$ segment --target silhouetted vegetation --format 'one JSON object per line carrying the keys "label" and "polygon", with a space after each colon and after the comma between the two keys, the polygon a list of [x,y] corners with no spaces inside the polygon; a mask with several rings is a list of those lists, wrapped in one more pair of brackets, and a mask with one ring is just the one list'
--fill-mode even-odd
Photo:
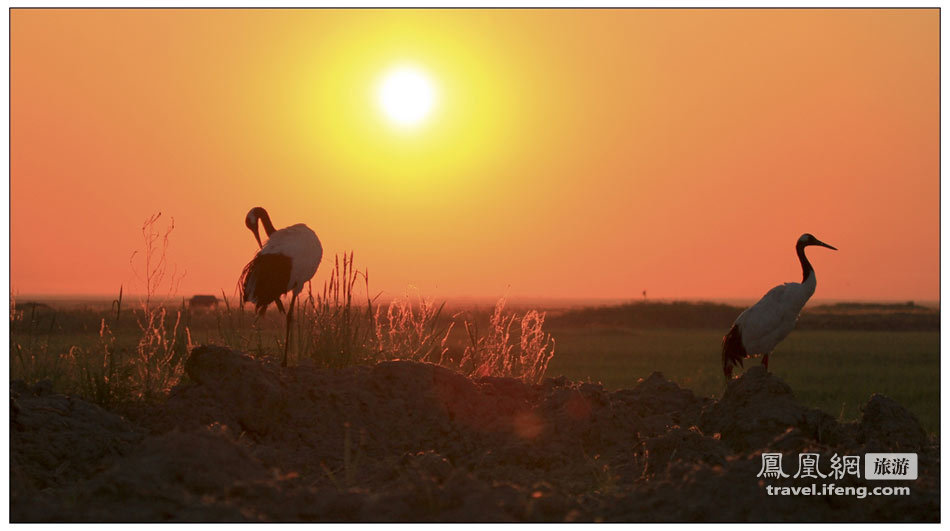
{"label": "silhouetted vegetation", "polygon": [[[163,233],[154,228],[159,216],[152,216],[142,227],[145,246],[140,274],[147,293],[130,309],[125,306],[122,287],[117,298],[101,304],[58,309],[42,303],[11,301],[11,376],[31,384],[46,380],[59,392],[81,396],[104,406],[162,398],[182,377],[183,362],[193,344],[221,344],[262,359],[283,352],[284,320],[273,308],[262,317],[222,291],[223,307],[195,308],[174,300],[174,275],[167,272],[164,254],[171,226]],[[468,375],[517,377],[527,382],[540,382],[554,353],[554,339],[544,331],[545,313],[533,310],[522,313],[508,311],[503,298],[492,312],[463,311],[447,316],[444,304],[421,296],[408,295],[382,303],[371,291],[368,272],[357,270],[352,253],[336,257],[329,265],[329,278],[317,294],[309,287],[298,300],[291,337],[290,358],[294,363],[333,368],[400,359],[436,363]]]}
{"label": "silhouetted vegetation", "polygon": [[31,382],[49,380],[57,391],[80,395],[105,406],[137,400],[148,401],[163,397],[181,378],[184,359],[190,347],[189,312],[173,303],[178,280],[174,271],[167,268],[166,253],[174,224],[173,220],[164,228],[158,227],[159,213],[148,218],[142,225],[143,248],[132,253],[129,263],[142,282],[145,294],[138,307],[124,312],[132,317],[120,322],[123,311],[123,288],[108,307],[96,308],[82,307],[67,311],[57,310],[47,305],[27,301],[19,304],[11,295],[10,329],[11,377]]}

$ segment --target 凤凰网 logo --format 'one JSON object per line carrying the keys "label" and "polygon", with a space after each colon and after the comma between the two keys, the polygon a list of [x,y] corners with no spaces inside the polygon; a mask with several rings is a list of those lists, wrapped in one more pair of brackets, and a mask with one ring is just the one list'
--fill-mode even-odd
{"label": "\u51e4\u51f0\u7f51 logo", "polygon": [[[836,452],[830,459],[830,463],[822,472],[821,457],[819,453],[798,453],[797,470],[793,476],[786,473],[783,467],[783,454],[778,452],[766,452],[761,455],[762,465],[757,477],[777,479],[790,478],[841,479],[847,476],[861,477],[861,455],[849,455],[839,456]],[[918,476],[917,453],[866,453],[864,457],[864,478],[868,480],[916,480]]]}

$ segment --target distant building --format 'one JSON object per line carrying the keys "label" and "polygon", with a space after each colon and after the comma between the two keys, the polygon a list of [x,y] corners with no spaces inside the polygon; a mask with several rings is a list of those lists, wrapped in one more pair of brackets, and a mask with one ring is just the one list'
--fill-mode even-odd
{"label": "distant building", "polygon": [[214,295],[194,295],[189,301],[189,308],[216,308],[218,300]]}

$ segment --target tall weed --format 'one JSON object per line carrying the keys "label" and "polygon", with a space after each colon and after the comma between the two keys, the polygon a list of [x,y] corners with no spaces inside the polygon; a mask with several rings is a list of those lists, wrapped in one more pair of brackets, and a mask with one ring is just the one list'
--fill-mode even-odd
{"label": "tall weed", "polygon": [[[465,348],[458,368],[470,377],[499,376],[519,378],[528,383],[539,383],[543,378],[550,360],[554,357],[555,342],[552,336],[543,330],[545,313],[532,310],[519,317],[517,313],[506,311],[507,299],[502,297],[497,303],[490,317],[487,330],[483,333],[478,329],[478,320],[470,316],[463,317],[463,325],[467,334],[468,343]],[[512,328],[519,322],[517,343],[513,338]]]}
{"label": "tall weed", "polygon": [[190,333],[186,323],[182,323],[183,313],[187,312],[183,302],[181,307],[171,315],[166,305],[176,292],[180,277],[168,269],[167,256],[170,235],[174,229],[174,219],[163,229],[158,226],[160,212],[146,219],[141,229],[144,242],[144,248],[137,268],[135,260],[138,250],[131,255],[130,264],[138,277],[144,283],[145,295],[136,317],[141,336],[136,347],[136,355],[131,361],[135,371],[135,386],[137,394],[145,400],[151,400],[164,393],[180,379],[185,358],[190,347]]}

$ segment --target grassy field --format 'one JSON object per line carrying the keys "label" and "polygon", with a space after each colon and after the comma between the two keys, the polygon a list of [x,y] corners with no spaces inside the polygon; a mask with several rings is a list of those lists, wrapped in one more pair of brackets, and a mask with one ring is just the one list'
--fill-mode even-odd
{"label": "grassy field", "polygon": [[[419,301],[370,315],[345,297],[328,296],[302,306],[295,328],[292,359],[322,366],[342,366],[392,358],[438,361],[468,374],[519,375],[505,368],[507,358],[516,360],[525,351],[531,360],[547,354],[546,333],[553,335],[557,345],[545,375],[602,383],[609,389],[629,388],[656,370],[701,396],[719,396],[724,388],[720,358],[721,337],[741,308],[703,303],[649,303],[553,312],[547,321],[536,321],[526,328],[535,342],[521,343],[521,321],[529,322],[531,312],[516,308],[492,317],[491,309],[439,311],[438,305],[425,307]],[[261,320],[250,312],[222,305],[216,309],[192,311],[185,306],[169,307],[162,323],[142,327],[147,320],[141,310],[128,310],[119,317],[107,307],[52,307],[21,302],[11,323],[11,377],[29,382],[47,380],[60,392],[83,395],[105,406],[147,395],[157,398],[182,375],[182,364],[191,346],[208,343],[227,345],[255,356],[278,356],[283,338],[283,319],[274,311]],[[903,305],[879,308],[826,308],[803,315],[798,327],[772,354],[770,370],[789,384],[800,401],[848,421],[861,417],[860,409],[874,392],[889,396],[914,412],[928,431],[939,433],[939,310]],[[451,334],[444,334],[454,322]]]}
{"label": "grassy field", "polygon": [[[915,413],[927,431],[939,433],[939,331],[799,330],[795,330],[770,356],[770,370],[790,385],[800,401],[846,420],[860,418],[860,409],[873,393],[884,394],[894,399]],[[629,388],[635,385],[638,379],[657,371],[701,396],[719,396],[724,388],[720,357],[720,345],[723,329],[634,329],[585,327],[549,329],[557,342],[557,353],[548,368],[548,376],[563,375],[569,378],[603,383],[609,389]],[[747,360],[747,365],[759,360]]]}

